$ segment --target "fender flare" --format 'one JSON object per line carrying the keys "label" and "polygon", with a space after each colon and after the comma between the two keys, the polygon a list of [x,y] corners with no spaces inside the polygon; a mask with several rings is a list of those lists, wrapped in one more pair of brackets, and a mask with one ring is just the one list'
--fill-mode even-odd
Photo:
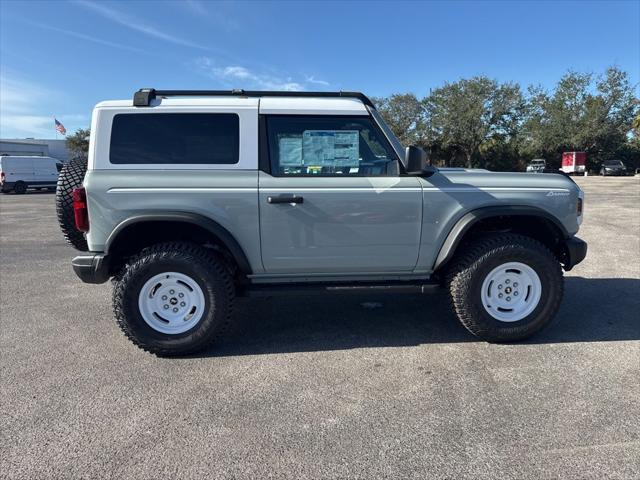
{"label": "fender flare", "polygon": [[253,273],[250,264],[241,246],[231,233],[217,222],[209,218],[202,215],[188,212],[164,212],[161,214],[141,214],[130,217],[118,224],[109,236],[105,244],[104,250],[107,255],[111,246],[116,239],[124,230],[132,225],[147,222],[160,222],[164,221],[175,222],[181,222],[193,224],[203,228],[219,239],[222,244],[229,250],[242,272],[247,275]]}
{"label": "fender flare", "polygon": [[558,230],[565,239],[569,237],[567,230],[557,218],[548,212],[540,208],[532,206],[489,206],[470,211],[463,215],[455,224],[451,229],[445,240],[441,246],[433,267],[433,271],[435,271],[451,259],[461,240],[474,224],[481,220],[493,217],[508,216],[532,216],[539,217],[551,222]]}

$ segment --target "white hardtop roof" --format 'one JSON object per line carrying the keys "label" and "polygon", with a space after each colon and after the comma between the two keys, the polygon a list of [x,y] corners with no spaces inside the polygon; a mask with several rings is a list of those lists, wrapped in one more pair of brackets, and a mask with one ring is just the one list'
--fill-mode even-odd
{"label": "white hardtop roof", "polygon": [[271,114],[324,114],[347,115],[366,115],[368,112],[364,104],[358,98],[306,97],[249,97],[227,96],[213,96],[209,97],[181,97],[157,98],[152,100],[149,107],[134,107],[132,100],[118,100],[104,101],[97,104],[95,108],[129,108],[137,110],[143,110],[166,107],[247,107],[260,107],[260,113]]}
{"label": "white hardtop roof", "polygon": [[233,107],[242,107],[240,106],[258,107],[258,98],[235,97],[231,96],[219,96],[217,97],[185,97],[157,98],[152,100],[149,107],[134,107],[132,99],[124,100],[116,100],[104,101],[97,104],[95,108],[124,108],[129,107],[133,109],[140,110],[161,106],[174,107],[184,106],[186,107],[195,106],[199,107],[214,106],[224,107],[228,106]]}
{"label": "white hardtop roof", "polygon": [[260,99],[260,113],[267,114],[324,114],[347,115],[366,115],[368,112],[361,100],[355,98],[303,97],[264,97]]}

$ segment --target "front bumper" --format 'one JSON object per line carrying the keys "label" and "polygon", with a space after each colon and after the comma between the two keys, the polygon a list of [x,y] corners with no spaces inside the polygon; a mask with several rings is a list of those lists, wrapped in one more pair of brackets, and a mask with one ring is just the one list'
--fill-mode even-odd
{"label": "front bumper", "polygon": [[76,274],[83,282],[87,283],[98,284],[106,282],[110,277],[110,268],[108,256],[102,253],[88,253],[88,254],[77,256],[72,260],[73,269]]}
{"label": "front bumper", "polygon": [[586,256],[587,252],[587,243],[580,239],[576,237],[572,237],[567,239],[565,244],[566,248],[566,260],[564,263],[564,270],[567,271],[571,270],[574,266],[583,261]]}

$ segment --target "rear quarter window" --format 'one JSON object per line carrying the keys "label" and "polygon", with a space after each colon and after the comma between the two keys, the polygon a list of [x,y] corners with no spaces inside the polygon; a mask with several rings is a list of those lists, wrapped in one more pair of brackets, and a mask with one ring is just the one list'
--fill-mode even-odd
{"label": "rear quarter window", "polygon": [[239,161],[239,116],[231,113],[212,114],[208,113],[145,113],[143,114],[118,114],[114,116],[111,133],[109,159],[112,164],[235,164]]}

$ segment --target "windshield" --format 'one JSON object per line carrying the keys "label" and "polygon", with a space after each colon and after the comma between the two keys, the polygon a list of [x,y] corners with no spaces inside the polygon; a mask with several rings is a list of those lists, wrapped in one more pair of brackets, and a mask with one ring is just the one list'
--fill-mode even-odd
{"label": "windshield", "polygon": [[623,163],[619,160],[610,160],[605,162],[605,165],[610,166],[621,166],[622,164]]}

